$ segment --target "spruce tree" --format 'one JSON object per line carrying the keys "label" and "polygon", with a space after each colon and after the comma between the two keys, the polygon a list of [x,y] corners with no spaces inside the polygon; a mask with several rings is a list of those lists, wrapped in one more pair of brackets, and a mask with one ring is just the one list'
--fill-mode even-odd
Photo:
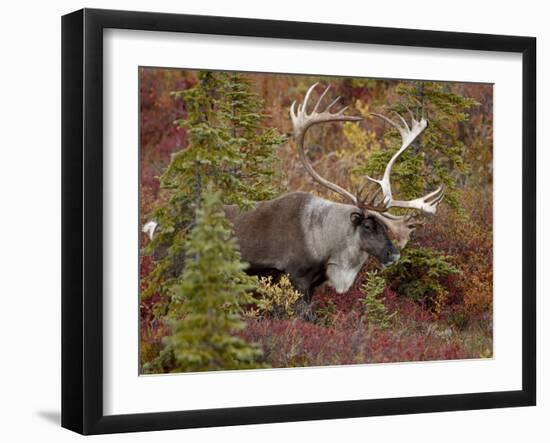
{"label": "spruce tree", "polygon": [[186,266],[180,281],[172,288],[176,307],[170,322],[173,334],[165,339],[165,348],[151,369],[169,370],[173,372],[255,368],[263,366],[256,360],[263,354],[259,348],[248,343],[235,335],[247,325],[241,319],[242,306],[253,301],[249,293],[256,285],[256,278],[248,276],[244,271],[246,266],[241,262],[236,242],[227,226],[220,200],[221,194],[212,190],[213,186],[209,185],[203,192],[201,206],[196,215],[196,223],[185,242]]}
{"label": "spruce tree", "polygon": [[280,191],[278,187],[280,166],[276,150],[287,140],[276,129],[263,127],[261,123],[263,118],[262,109],[263,103],[255,93],[251,92],[250,80],[238,73],[227,73],[224,85],[224,99],[219,102],[219,109],[221,117],[226,120],[231,132],[230,142],[235,150],[243,156],[244,160],[238,168],[229,168],[234,180],[231,184],[235,190],[230,196],[222,195],[224,203],[235,203],[242,207],[250,207],[252,202],[270,199],[278,195]]}
{"label": "spruce tree", "polygon": [[242,208],[249,208],[255,201],[273,197],[277,193],[276,166],[276,149],[285,139],[276,130],[263,126],[262,103],[258,96],[251,92],[248,80],[240,74],[221,72],[201,71],[198,75],[198,83],[192,88],[172,93],[184,101],[187,115],[174,123],[187,131],[188,145],[180,151],[173,154],[170,164],[160,178],[161,196],[160,202],[148,218],[156,221],[159,225],[154,237],[145,248],[144,254],[154,254],[156,260],[153,271],[146,277],[142,297],[147,298],[154,294],[161,295],[154,308],[158,316],[166,315],[170,304],[170,288],[178,282],[185,265],[187,235],[196,223],[196,214],[200,206],[202,193],[207,183],[211,183],[214,190],[220,190],[222,204],[236,204]]}

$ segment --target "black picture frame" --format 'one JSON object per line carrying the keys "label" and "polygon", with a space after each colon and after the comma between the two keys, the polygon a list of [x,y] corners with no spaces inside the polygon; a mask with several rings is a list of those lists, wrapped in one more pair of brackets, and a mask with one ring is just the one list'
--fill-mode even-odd
{"label": "black picture frame", "polygon": [[[94,434],[296,421],[524,406],[536,405],[536,102],[536,38],[524,37],[385,28],[157,13],[83,9],[64,16],[62,20],[62,426],[83,434]],[[103,37],[103,30],[108,28],[309,40],[505,52],[521,54],[523,71],[522,110],[523,261],[522,274],[522,390],[493,392],[299,404],[289,404],[122,415],[103,415],[103,344],[102,340],[103,312],[102,284],[103,248]]]}

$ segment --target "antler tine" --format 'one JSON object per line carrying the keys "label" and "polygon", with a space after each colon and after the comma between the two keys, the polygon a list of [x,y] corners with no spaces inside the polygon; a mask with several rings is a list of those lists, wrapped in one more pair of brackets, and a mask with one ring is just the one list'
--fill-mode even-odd
{"label": "antler tine", "polygon": [[[394,112],[401,121],[403,124],[405,130],[410,131],[410,129],[406,121],[398,112],[394,111]],[[415,120],[412,116],[412,112],[411,115],[411,119],[414,124]]]}
{"label": "antler tine", "polygon": [[303,103],[296,108],[296,100],[291,104],[290,111],[290,116],[292,121],[295,139],[300,159],[309,175],[316,181],[325,187],[339,194],[353,204],[357,204],[357,199],[353,194],[338,185],[327,180],[318,174],[313,168],[306,156],[304,148],[304,141],[307,130],[314,124],[333,121],[360,121],[361,117],[343,115],[347,107],[346,107],[334,113],[330,112],[331,107],[338,102],[339,97],[331,102],[322,112],[318,110],[330,87],[327,87],[321,95],[310,113],[307,113],[307,106],[312,93],[318,84],[316,83],[309,88],[304,97]]}
{"label": "antler tine", "polygon": [[[320,83],[316,82],[308,89],[304,98],[302,106],[302,111],[307,114],[307,105],[309,101],[309,99],[312,93],[316,86]],[[314,112],[313,110],[312,113]]]}
{"label": "antler tine", "polygon": [[401,133],[402,129],[403,128],[389,118],[382,114],[371,112],[371,114],[385,121],[389,124],[395,128]]}
{"label": "antler tine", "polygon": [[[312,112],[314,113],[317,112],[318,109],[323,99],[327,93],[330,89],[330,85],[329,84],[322,93],[319,98]],[[317,83],[315,83],[312,87],[314,87],[319,84]]]}
{"label": "antler tine", "polygon": [[440,202],[444,195],[443,192],[443,185],[440,185],[437,189],[428,194],[424,197],[423,198],[428,202],[436,202],[434,201]]}
{"label": "antler tine", "polygon": [[411,118],[411,121],[415,122],[416,120],[417,122],[416,118],[413,113],[411,109],[405,104],[403,105],[408,112]]}
{"label": "antler tine", "polygon": [[357,188],[356,195],[358,200],[360,200],[363,192],[365,188],[368,183],[369,182],[365,181]]}
{"label": "antler tine", "polygon": [[340,100],[340,96],[338,96],[325,108],[325,112],[329,112],[332,107]]}
{"label": "antler tine", "polygon": [[382,201],[376,204],[375,202],[377,197],[380,192],[380,189],[370,196],[367,195],[360,204],[363,208],[383,214],[386,213],[387,209],[386,205],[384,201]]}
{"label": "antler tine", "polygon": [[344,107],[340,110],[335,113],[335,115],[343,115],[343,113],[347,110],[349,106],[346,106]]}
{"label": "antler tine", "polygon": [[367,194],[364,198],[362,194],[365,188],[368,183],[366,180],[357,190],[356,196],[357,204],[359,207],[377,212],[385,212],[387,209],[383,200],[379,204],[375,204],[376,199],[381,192],[381,188],[379,188],[372,194]]}

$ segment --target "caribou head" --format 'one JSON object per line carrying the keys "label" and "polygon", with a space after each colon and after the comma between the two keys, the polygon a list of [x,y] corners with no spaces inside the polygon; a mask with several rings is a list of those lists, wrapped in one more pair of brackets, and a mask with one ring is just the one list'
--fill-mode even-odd
{"label": "caribou head", "polygon": [[[387,238],[386,228],[392,233],[398,247],[403,248],[408,241],[413,230],[423,222],[415,214],[397,215],[391,213],[389,209],[396,208],[417,209],[422,214],[435,214],[437,206],[444,196],[442,186],[424,196],[411,200],[398,200],[393,197],[390,178],[392,168],[398,158],[426,128],[428,123],[424,117],[417,119],[409,109],[410,123],[397,113],[399,123],[379,113],[371,113],[397,129],[401,137],[401,146],[388,162],[381,180],[366,176],[355,194],[324,178],[313,168],[306,155],[304,145],[305,135],[309,128],[316,124],[329,122],[360,121],[360,117],[345,115],[346,107],[334,112],[330,112],[340,97],[335,98],[328,106],[321,110],[323,100],[329,90],[330,86],[323,91],[312,109],[308,111],[309,100],[318,83],[314,83],[308,90],[301,105],[293,102],[290,108],[290,115],[299,157],[306,171],[316,182],[342,196],[347,203],[358,208],[352,213],[351,224],[358,229],[358,237],[364,251],[372,255],[383,264],[391,264],[400,256]],[[370,189],[369,184],[377,185],[375,192],[365,192]]]}

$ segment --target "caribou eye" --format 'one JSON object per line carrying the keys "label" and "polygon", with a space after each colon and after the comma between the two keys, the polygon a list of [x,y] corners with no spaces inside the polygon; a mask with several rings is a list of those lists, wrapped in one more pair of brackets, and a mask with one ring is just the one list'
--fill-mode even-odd
{"label": "caribou eye", "polygon": [[376,224],[373,218],[369,217],[367,218],[366,218],[363,224],[363,228],[368,231],[371,232],[376,232]]}
{"label": "caribou eye", "polygon": [[363,221],[364,215],[358,212],[352,212],[350,216],[351,222],[356,226],[360,224]]}

